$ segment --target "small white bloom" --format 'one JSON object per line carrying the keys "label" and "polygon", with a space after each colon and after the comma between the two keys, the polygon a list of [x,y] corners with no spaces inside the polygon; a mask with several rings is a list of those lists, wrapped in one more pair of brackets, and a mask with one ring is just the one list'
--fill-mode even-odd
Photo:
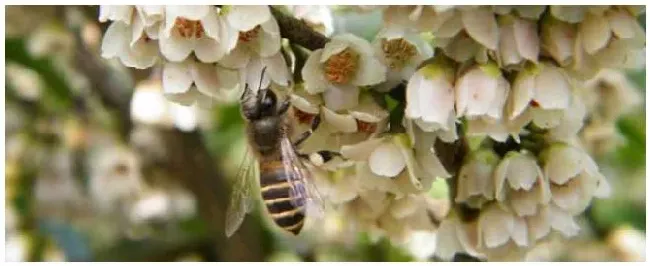
{"label": "small white bloom", "polygon": [[351,34],[342,34],[334,37],[326,44],[324,48],[315,50],[311,53],[302,70],[302,75],[305,80],[305,88],[309,93],[314,94],[324,92],[325,105],[336,111],[353,107],[357,104],[356,99],[358,99],[359,90],[358,86],[375,85],[385,80],[386,67],[381,64],[378,60],[374,58],[372,46],[366,41]]}
{"label": "small white bloom", "polygon": [[408,80],[413,74],[420,63],[425,60],[433,56],[433,48],[422,37],[410,28],[392,27],[384,27],[377,35],[373,44],[375,51],[379,59],[388,69],[386,82],[376,87],[380,91],[388,91],[400,83],[404,80]]}
{"label": "small white bloom", "polygon": [[502,209],[497,204],[491,204],[481,211],[478,223],[479,248],[491,249],[506,245],[510,242],[514,243],[516,247],[525,247],[530,246],[528,234],[528,230],[525,219],[518,217],[511,213]]}
{"label": "small white bloom", "polygon": [[[406,90],[406,97],[407,105],[405,111],[406,118],[415,120],[417,124],[428,125],[426,128],[431,129],[437,129],[450,130],[456,126],[453,122],[455,117],[454,106],[453,69],[442,64],[435,63],[426,65],[415,73],[409,80]],[[452,123],[448,123],[451,119]]]}
{"label": "small white bloom", "polygon": [[503,66],[516,65],[523,61],[524,59],[536,63],[538,57],[540,45],[539,38],[537,32],[537,27],[536,22],[511,16],[502,16],[499,18],[500,34],[499,48],[497,52],[499,56],[499,64]]}
{"label": "small white bloom", "polygon": [[276,56],[280,53],[281,45],[281,39],[279,27],[276,20],[271,14],[268,6],[229,6],[223,12],[227,20],[227,24],[228,40],[226,41],[229,53],[219,62],[224,66],[230,68],[244,68],[253,57],[265,58],[269,57]]}
{"label": "small white bloom", "polygon": [[498,156],[491,150],[482,149],[467,155],[465,160],[458,173],[458,184],[455,202],[460,203],[465,203],[469,206],[475,208],[480,208],[487,202],[495,198],[495,182],[493,178],[493,172],[499,161]]}
{"label": "small white bloom", "polygon": [[528,216],[537,213],[538,205],[544,205],[548,203],[550,199],[550,190],[547,178],[545,178],[534,157],[527,153],[513,152],[509,152],[501,161],[495,170],[494,175],[496,199],[501,206],[511,210],[519,216]]}
{"label": "small white bloom", "polygon": [[527,108],[531,110],[534,123],[543,128],[550,128],[558,125],[562,118],[562,111],[567,109],[571,101],[571,86],[567,76],[558,68],[549,64],[541,64],[533,69],[527,69],[520,71],[514,81],[508,107],[508,113],[509,119],[513,119],[523,113]]}
{"label": "small white bloom", "polygon": [[477,251],[478,239],[478,223],[474,222],[466,224],[463,224],[457,216],[453,215],[443,220],[440,225],[437,232],[437,238],[435,254],[442,259],[446,261],[452,260],[455,254],[462,252],[474,257],[481,258],[485,256]]}
{"label": "small white bloom", "polygon": [[497,48],[499,37],[499,30],[495,16],[489,7],[479,7],[475,8],[462,9],[461,13],[461,19],[466,32],[475,40],[482,45],[491,50],[497,50]]}
{"label": "small white bloom", "polygon": [[503,113],[503,108],[509,93],[510,85],[503,77],[498,67],[492,63],[476,66],[465,73],[456,83],[455,91],[456,111],[457,117],[465,116],[470,118],[485,117],[494,120],[501,120]]}
{"label": "small white bloom", "polygon": [[215,62],[222,58],[229,48],[227,43],[228,37],[224,18],[219,15],[216,7],[210,6],[165,6],[165,20],[162,33],[159,36],[160,50],[167,60],[174,62],[180,62],[186,60],[193,51],[200,62]]}
{"label": "small white bloom", "polygon": [[598,167],[591,157],[583,151],[578,148],[562,143],[556,143],[543,152],[542,158],[544,158],[544,173],[550,181],[551,194],[553,203],[563,210],[573,214],[581,213],[588,205],[593,197],[607,197],[610,193],[610,188],[608,183],[604,176],[599,172]]}
{"label": "small white bloom", "polygon": [[333,16],[331,11],[329,7],[325,6],[301,5],[291,6],[289,8],[295,17],[305,22],[317,31],[326,36],[330,36],[333,32],[334,28],[333,23]]}
{"label": "small white bloom", "polygon": [[185,105],[190,105],[197,103],[201,106],[210,106],[213,99],[224,101],[232,97],[228,96],[237,88],[239,76],[237,71],[224,68],[216,64],[206,64],[189,59],[179,63],[167,62],[164,66],[162,76],[162,86],[165,97],[175,102]]}
{"label": "small white bloom", "polygon": [[133,18],[133,23],[128,24],[121,21],[116,21],[111,24],[104,35],[101,48],[102,52],[102,57],[107,58],[111,58],[118,57],[124,66],[138,68],[147,68],[153,66],[158,59],[158,42],[154,40],[147,34],[141,17],[136,13]]}
{"label": "small white bloom", "polygon": [[576,27],[569,23],[551,18],[549,18],[542,21],[541,32],[541,37],[542,49],[547,53],[561,66],[567,66],[570,62],[574,55],[574,48],[576,40],[577,31]]}

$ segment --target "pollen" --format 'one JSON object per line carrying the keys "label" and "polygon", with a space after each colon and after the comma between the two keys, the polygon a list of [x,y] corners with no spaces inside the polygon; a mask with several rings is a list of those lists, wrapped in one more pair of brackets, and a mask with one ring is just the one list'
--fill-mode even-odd
{"label": "pollen", "polygon": [[372,123],[361,121],[357,119],[356,120],[357,127],[359,132],[368,133],[373,133],[375,132],[377,128],[377,124],[376,123]]}
{"label": "pollen", "polygon": [[359,56],[356,52],[349,48],[346,49],[337,54],[333,55],[325,62],[324,67],[324,72],[327,79],[331,82],[337,84],[344,84],[348,82],[352,79],[356,73],[358,69],[359,63]]}
{"label": "pollen", "polygon": [[204,29],[200,21],[190,20],[181,17],[177,17],[175,21],[174,28],[179,35],[184,38],[197,38],[195,39],[201,38],[204,34]]}
{"label": "pollen", "polygon": [[304,112],[297,108],[293,107],[294,111],[294,115],[297,120],[300,124],[310,124],[315,115],[305,112]]}
{"label": "pollen", "polygon": [[260,29],[261,29],[260,25],[258,25],[252,29],[248,31],[243,32],[239,32],[239,36],[238,38],[240,42],[245,43],[249,42],[255,39],[259,34]]}
{"label": "pollen", "polygon": [[402,38],[392,39],[390,40],[382,39],[382,50],[384,54],[385,59],[387,63],[390,68],[398,70],[402,68],[417,52],[415,46],[411,44]]}

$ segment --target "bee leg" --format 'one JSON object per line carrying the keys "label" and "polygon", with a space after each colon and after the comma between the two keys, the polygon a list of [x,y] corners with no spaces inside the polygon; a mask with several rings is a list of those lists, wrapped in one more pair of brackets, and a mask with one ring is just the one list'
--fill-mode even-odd
{"label": "bee leg", "polygon": [[242,94],[240,97],[240,100],[244,100],[245,99],[250,98],[252,91],[249,86],[250,85],[246,84]]}
{"label": "bee leg", "polygon": [[293,144],[295,148],[296,147],[300,146],[305,140],[307,140],[318,127],[320,124],[320,119],[321,121],[320,115],[316,115],[313,119],[309,130],[302,133]]}

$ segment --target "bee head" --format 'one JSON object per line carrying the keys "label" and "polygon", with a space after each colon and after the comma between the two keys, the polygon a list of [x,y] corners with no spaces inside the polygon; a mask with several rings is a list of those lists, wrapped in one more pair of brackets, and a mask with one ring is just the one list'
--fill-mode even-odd
{"label": "bee head", "polygon": [[258,94],[258,106],[259,112],[261,117],[265,117],[274,115],[277,113],[276,110],[277,97],[273,91],[269,89],[263,89]]}
{"label": "bee head", "polygon": [[275,93],[270,89],[265,89],[259,90],[257,94],[254,94],[249,88],[247,84],[244,93],[241,99],[241,109],[243,114],[246,119],[251,121],[258,120],[262,118],[275,115],[278,113],[277,108],[277,97]]}

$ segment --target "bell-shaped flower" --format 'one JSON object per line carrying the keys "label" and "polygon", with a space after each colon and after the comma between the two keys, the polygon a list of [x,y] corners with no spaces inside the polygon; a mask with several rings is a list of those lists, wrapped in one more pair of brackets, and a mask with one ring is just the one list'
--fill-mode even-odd
{"label": "bell-shaped flower", "polygon": [[567,66],[572,61],[574,54],[574,48],[576,40],[577,28],[572,24],[549,17],[541,20],[541,48],[548,54],[561,66]]}
{"label": "bell-shaped flower", "polygon": [[483,46],[490,50],[497,50],[499,38],[499,28],[495,16],[490,7],[485,6],[483,7],[469,8],[461,10],[461,16],[462,24],[467,34]]}
{"label": "bell-shaped flower", "polygon": [[442,221],[438,229],[437,234],[436,249],[435,254],[443,260],[447,261],[451,261],[456,253],[464,253],[477,258],[482,258],[486,257],[477,250],[478,242],[478,224],[476,221],[466,224],[462,222],[457,215],[453,213]]}
{"label": "bell-shaped flower", "polygon": [[585,210],[593,197],[608,197],[610,193],[610,188],[608,183],[604,176],[599,172],[598,167],[591,157],[579,148],[562,143],[555,143],[542,152],[543,167],[545,176],[549,179],[550,183],[551,194],[552,203],[568,213],[577,214]]}
{"label": "bell-shaped flower", "polygon": [[226,67],[240,69],[248,65],[250,60],[255,57],[262,58],[270,57],[279,54],[281,47],[281,39],[279,27],[276,20],[271,14],[268,6],[227,6],[222,12],[222,16],[226,16],[228,34],[229,38],[227,44],[229,53],[219,62]]}
{"label": "bell-shaped flower", "polygon": [[519,217],[512,213],[501,208],[496,204],[491,204],[481,211],[478,222],[478,248],[487,255],[489,259],[508,260],[514,257],[518,257],[527,247],[532,246],[526,221],[523,217]]}
{"label": "bell-shaped flower", "polygon": [[395,26],[391,27],[389,26],[382,29],[377,35],[373,45],[376,54],[379,59],[388,69],[386,82],[377,86],[376,90],[383,91],[387,91],[393,88],[404,80],[408,80],[413,74],[420,63],[433,56],[433,48],[420,35],[411,28],[404,28]]}
{"label": "bell-shaped flower", "polygon": [[494,172],[495,191],[496,199],[501,207],[510,210],[520,216],[527,216],[534,215],[538,210],[538,206],[547,204],[550,199],[550,190],[548,180],[543,174],[536,162],[535,157],[528,153],[522,153],[513,151],[506,154],[497,167]]}
{"label": "bell-shaped flower", "polygon": [[470,69],[457,80],[455,88],[455,93],[456,113],[457,117],[464,116],[470,118],[477,118],[484,117],[493,120],[499,120],[502,118],[504,105],[509,94],[510,86],[508,82],[502,75],[498,67],[493,62],[488,64],[476,66]]}
{"label": "bell-shaped flower", "polygon": [[142,69],[151,67],[156,63],[159,57],[158,52],[158,42],[153,39],[146,31],[144,22],[145,18],[138,13],[134,12],[128,24],[121,20],[114,21],[108,28],[105,33],[102,42],[101,48],[102,52],[101,55],[105,58],[119,58],[124,66]]}
{"label": "bell-shaped flower", "polygon": [[457,203],[464,203],[473,208],[480,208],[487,202],[495,198],[495,183],[493,175],[495,169],[499,161],[498,155],[491,150],[481,149],[467,155],[458,173],[457,191],[455,201]]}
{"label": "bell-shaped flower", "polygon": [[563,73],[561,69],[549,64],[542,64],[535,67],[522,70],[517,75],[513,84],[508,107],[508,118],[513,119],[522,114],[528,108],[532,108],[533,116],[533,122],[541,128],[550,128],[556,126],[562,118],[563,113],[569,106],[572,94],[568,77]]}
{"label": "bell-shaped flower", "polygon": [[205,64],[189,59],[179,63],[167,62],[164,66],[162,76],[162,80],[163,92],[168,99],[183,105],[191,105],[196,103],[202,106],[207,107],[212,105],[213,100],[222,101],[230,101],[232,94],[236,93],[239,77],[237,71],[224,68],[216,64]]}
{"label": "bell-shaped flower", "polygon": [[133,22],[132,17],[134,13],[134,6],[130,5],[101,5],[99,8],[99,22],[115,21],[119,21],[125,24],[129,25]]}
{"label": "bell-shaped flower", "polygon": [[225,23],[223,17],[219,15],[217,8],[213,6],[165,6],[165,20],[162,31],[159,35],[160,50],[162,54],[168,61],[177,62],[185,61],[193,51],[197,59],[203,62],[210,63],[215,62],[222,58],[227,51],[228,53],[227,41],[228,37]]}
{"label": "bell-shaped flower", "polygon": [[537,27],[536,22],[508,15],[499,17],[500,34],[499,47],[497,52],[499,60],[499,65],[504,66],[517,65],[525,60],[531,61],[536,63],[539,55],[540,43],[537,31]]}
{"label": "bell-shaped flower", "polygon": [[351,108],[357,104],[359,92],[358,86],[374,85],[385,81],[386,68],[374,56],[372,46],[366,41],[351,34],[342,34],[334,37],[321,49],[314,50],[306,61],[302,71],[302,75],[305,81],[305,88],[310,94],[322,93],[327,107],[336,111]]}
{"label": "bell-shaped flower", "polygon": [[406,97],[407,105],[405,111],[405,118],[414,120],[420,127],[426,131],[433,131],[439,129],[446,130],[450,130],[455,127],[454,97],[453,78],[453,69],[442,62],[437,62],[426,65],[413,74],[409,80],[406,90]]}

